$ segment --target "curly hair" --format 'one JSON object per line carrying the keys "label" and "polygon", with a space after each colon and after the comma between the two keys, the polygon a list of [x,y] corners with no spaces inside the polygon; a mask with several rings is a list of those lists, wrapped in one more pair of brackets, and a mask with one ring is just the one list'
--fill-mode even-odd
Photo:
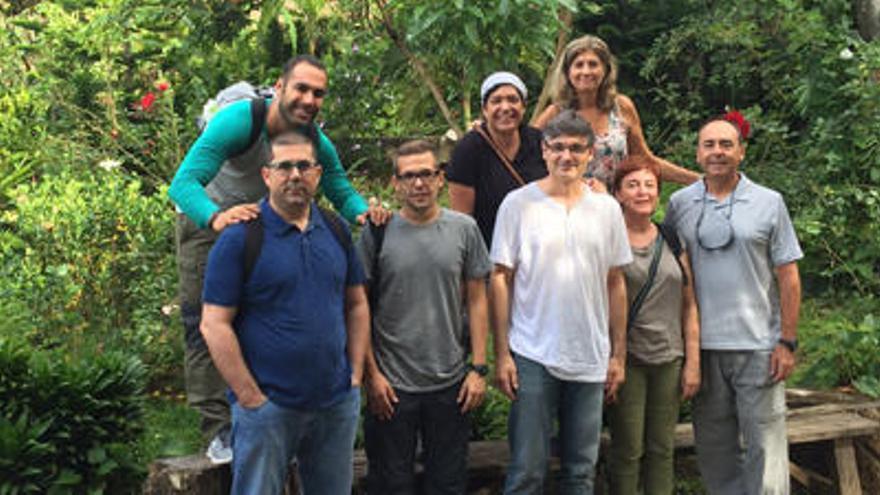
{"label": "curly hair", "polygon": [[577,109],[577,97],[568,77],[568,73],[573,62],[581,54],[588,51],[595,53],[603,64],[605,69],[605,76],[599,87],[597,98],[597,105],[601,111],[609,111],[613,108],[615,99],[617,95],[617,62],[607,45],[601,38],[591,35],[584,35],[568,43],[561,56],[556,62],[553,78],[554,89],[553,96],[554,102],[562,108]]}

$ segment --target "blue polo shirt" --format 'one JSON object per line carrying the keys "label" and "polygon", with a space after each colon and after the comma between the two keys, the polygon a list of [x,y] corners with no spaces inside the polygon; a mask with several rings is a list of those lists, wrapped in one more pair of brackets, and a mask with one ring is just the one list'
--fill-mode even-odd
{"label": "blue polo shirt", "polygon": [[363,269],[353,249],[347,253],[313,203],[307,228],[303,231],[283,220],[264,199],[260,204],[264,235],[262,248],[248,280],[244,280],[244,253],[246,225],[238,224],[227,227],[219,237],[209,255],[206,268],[203,295],[203,302],[226,307],[236,307],[238,311],[233,324],[245,362],[264,394],[276,404],[289,408],[310,409],[327,407],[342,399],[350,389],[351,369],[346,350],[347,338],[344,307],[346,287],[365,283]]}

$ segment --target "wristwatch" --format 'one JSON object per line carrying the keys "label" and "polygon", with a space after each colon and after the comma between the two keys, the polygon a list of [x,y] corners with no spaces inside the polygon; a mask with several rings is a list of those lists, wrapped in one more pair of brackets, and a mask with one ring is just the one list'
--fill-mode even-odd
{"label": "wristwatch", "polygon": [[796,351],[798,347],[798,343],[797,339],[791,339],[779,338],[778,343],[786,347],[792,353]]}
{"label": "wristwatch", "polygon": [[479,376],[484,377],[488,375],[489,371],[489,367],[485,364],[471,364],[466,365],[466,369],[468,372],[472,371],[476,372]]}

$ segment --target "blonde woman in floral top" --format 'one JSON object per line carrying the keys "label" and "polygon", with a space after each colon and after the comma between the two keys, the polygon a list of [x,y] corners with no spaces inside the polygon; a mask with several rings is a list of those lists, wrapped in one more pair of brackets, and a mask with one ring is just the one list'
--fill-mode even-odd
{"label": "blonde woman in floral top", "polygon": [[654,155],[647,146],[636,107],[630,98],[616,92],[617,64],[606,43],[598,37],[585,35],[570,42],[555,65],[554,89],[554,102],[533,123],[534,127],[542,128],[565,108],[572,108],[591,125],[596,136],[593,157],[587,168],[587,176],[597,179],[592,185],[594,189],[607,190],[611,186],[616,168],[628,155],[641,155],[643,159],[654,162],[659,166],[663,180],[683,184],[690,184],[699,178],[698,174]]}

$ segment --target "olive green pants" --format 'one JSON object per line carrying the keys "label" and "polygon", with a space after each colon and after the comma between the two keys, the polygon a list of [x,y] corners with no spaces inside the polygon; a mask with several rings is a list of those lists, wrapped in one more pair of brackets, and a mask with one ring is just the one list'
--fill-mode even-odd
{"label": "olive green pants", "polygon": [[680,398],[681,359],[658,365],[626,364],[626,381],[619,391],[617,401],[608,411],[611,439],[609,455],[609,475],[610,493],[614,495],[633,495],[640,493],[655,495],[673,494],[674,485],[673,467],[674,453],[674,434],[679,412]]}
{"label": "olive green pants", "polygon": [[179,214],[176,227],[177,260],[178,266],[181,315],[185,333],[185,353],[184,366],[187,401],[201,416],[201,431],[207,440],[213,437],[220,429],[229,425],[231,420],[229,405],[225,394],[227,386],[215,366],[199,329],[202,309],[201,296],[205,270],[208,254],[218,235],[210,229],[200,229],[185,215]]}

